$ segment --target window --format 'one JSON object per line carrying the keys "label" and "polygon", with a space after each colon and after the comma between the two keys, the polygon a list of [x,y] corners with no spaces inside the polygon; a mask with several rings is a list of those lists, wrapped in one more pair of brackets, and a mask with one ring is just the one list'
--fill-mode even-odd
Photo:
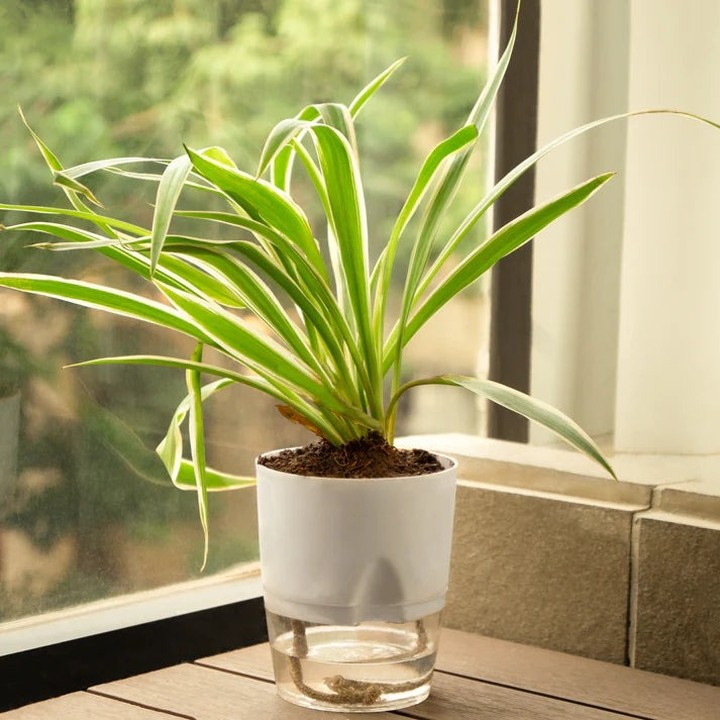
{"label": "window", "polygon": [[[256,162],[263,138],[275,122],[313,101],[350,98],[368,79],[402,55],[410,58],[403,71],[365,113],[366,186],[370,189],[371,235],[381,239],[409,186],[409,179],[430,147],[463,122],[483,82],[487,52],[487,3],[483,0],[403,0],[394,4],[373,0],[166,0],[150,3],[133,0],[7,0],[0,11],[2,26],[13,29],[0,44],[0,123],[5,144],[0,160],[0,201],[41,205],[57,201],[57,193],[15,109],[20,104],[29,122],[68,167],[101,156],[140,155],[173,157],[184,142],[193,145],[222,144],[244,168]],[[104,598],[135,593],[199,577],[202,547],[194,497],[172,489],[153,450],[185,390],[181,373],[147,368],[58,369],[63,365],[98,355],[146,352],[189,354],[181,343],[147,328],[42,299],[2,290],[0,302],[0,624]],[[258,451],[308,442],[307,432],[284,421],[266,399],[240,391],[220,397],[207,407],[211,465],[248,473]],[[241,491],[212,501],[210,573],[227,571],[257,558],[253,493]],[[99,280],[114,270],[92,255],[46,253],[24,247],[33,237],[3,234],[0,249],[1,270],[58,273]],[[442,359],[442,369],[473,373],[481,351],[487,299],[482,288],[459,300],[435,331],[457,328],[464,343]],[[400,433],[432,429],[477,431],[478,413],[475,403],[457,392],[458,405],[447,410],[447,423],[438,420],[435,396],[419,393],[405,411]],[[108,174],[92,186],[106,206],[147,215],[152,196],[127,196],[122,179]],[[415,371],[434,371],[437,347],[448,343],[447,336],[422,334],[409,357]],[[466,208],[483,185],[484,169],[477,165],[475,187],[466,184]],[[434,427],[423,422],[429,407]]]}
{"label": "window", "polygon": [[[3,37],[1,120],[6,149],[0,157],[2,199],[42,203],[48,185],[13,107],[19,101],[33,124],[69,165],[91,156],[138,150],[172,155],[182,138],[199,143],[210,134],[245,162],[256,158],[258,139],[274,121],[333,88],[349,97],[362,81],[400,55],[412,56],[403,75],[366,120],[388,144],[369,148],[369,173],[375,173],[376,207],[392,204],[410,158],[395,153],[409,144],[417,159],[437,135],[438,124],[415,125],[407,105],[426,110],[436,97],[459,99],[437,108],[439,124],[460,119],[482,73],[487,17],[484,3],[437,0],[302,2],[297,0],[149,3],[93,0],[13,1],[4,3],[0,18],[17,32]],[[608,127],[576,141],[538,166],[537,196],[544,199],[597,172],[618,168],[623,174],[587,206],[544,233],[533,259],[532,392],[564,410],[620,454],[615,463],[620,474],[645,453],[661,454],[659,482],[698,476],[698,492],[717,496],[718,357],[717,244],[714,237],[713,196],[718,185],[717,135],[682,119],[644,118]],[[59,364],[98,352],[131,352],[136,343],[162,350],[165,340],[138,329],[4,292],[0,297],[0,384],[14,390],[0,405],[0,485],[3,503],[0,524],[0,614],[19,617],[113,593],[130,593],[197,573],[199,534],[190,497],[142,482],[120,462],[112,439],[128,439],[122,428],[132,427],[151,449],[181,390],[181,380],[161,372],[55,371]],[[714,75],[719,8],[715,0],[698,0],[691,15],[673,3],[572,3],[544,0],[542,7],[538,132],[540,145],[584,121],[636,107],[677,106],[720,118]],[[247,469],[269,433],[275,445],[306,441],[291,425],[276,425],[272,407],[247,409],[255,399],[236,397],[213,409],[219,430],[212,452],[235,470]],[[235,508],[214,507],[214,569],[232,568],[253,555],[252,496],[238,494]],[[42,269],[49,258],[2,237],[0,267]],[[477,426],[477,410],[451,411],[463,431]],[[122,202],[115,177],[97,191]],[[467,311],[480,316],[489,303],[481,292]],[[405,432],[435,429],[420,425],[408,407]],[[473,338],[467,363],[474,365],[482,339]],[[15,548],[34,555],[20,569]],[[532,430],[534,443],[550,442],[545,432]],[[103,271],[89,263],[76,269],[89,275]],[[434,398],[416,396],[416,405],[434,407]],[[153,553],[165,543],[172,562]],[[372,221],[381,230],[384,214],[379,211]],[[514,12],[514,2],[502,2],[503,12]],[[427,340],[430,351],[446,340]]]}

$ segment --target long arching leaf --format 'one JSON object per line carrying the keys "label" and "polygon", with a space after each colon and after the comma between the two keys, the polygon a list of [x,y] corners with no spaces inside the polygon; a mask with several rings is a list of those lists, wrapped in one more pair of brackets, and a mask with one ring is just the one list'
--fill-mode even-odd
{"label": "long arching leaf", "polygon": [[133,355],[127,356],[102,357],[75,363],[65,367],[87,367],[119,364],[130,365],[143,365],[176,368],[186,370],[195,370],[202,373],[225,379],[254,388],[266,394],[295,409],[297,413],[309,419],[312,424],[323,427],[326,432],[326,438],[332,442],[342,443],[342,439],[327,422],[319,411],[287,386],[280,383],[272,383],[261,377],[244,375],[227,369],[205,363],[199,363],[184,359],[165,356],[147,355]]}
{"label": "long arching leaf", "polygon": [[[239,226],[263,237],[278,250],[285,262],[276,262],[272,256],[252,243],[243,241],[201,241],[205,247],[216,243],[224,245],[246,258],[285,290],[301,312],[320,333],[338,368],[343,367],[343,354],[341,343],[345,343],[364,388],[370,384],[365,360],[361,355],[355,338],[325,280],[288,240],[261,223],[227,213],[209,212],[179,211],[180,215]],[[193,248],[199,246],[191,241],[178,243],[171,237],[167,241],[169,247],[178,252],[194,252]]]}
{"label": "long arching leaf", "polygon": [[[32,247],[61,252],[95,249],[103,252],[143,277],[150,281],[150,259],[141,250],[149,250],[151,239],[147,236],[123,240],[116,237],[107,237],[90,231],[56,223],[31,222],[4,228],[8,230],[24,230],[40,232],[64,239],[65,242],[34,243]],[[155,272],[155,278],[171,285],[203,297],[207,297],[227,306],[237,308],[244,307],[242,300],[233,290],[232,286],[228,287],[213,277],[174,258],[166,255],[161,258],[159,267]]]}
{"label": "long arching leaf", "polygon": [[391,404],[395,405],[400,397],[408,390],[416,386],[433,384],[459,386],[488,399],[541,425],[553,432],[570,445],[601,465],[613,478],[617,479],[615,472],[605,459],[592,439],[579,425],[555,408],[522,392],[493,381],[458,375],[444,375],[436,377],[418,380],[405,384],[392,399]]}
{"label": "long arching leaf", "polygon": [[[110,226],[126,232],[132,233],[136,235],[149,235],[149,230],[135,224],[120,220],[107,216],[99,215],[91,211],[79,211],[74,209],[56,208],[45,206],[21,205],[13,205],[0,203],[0,210],[24,212],[43,215],[58,215],[70,217],[88,221],[96,224],[101,223],[106,226]],[[23,229],[24,224],[17,224],[3,229]]]}
{"label": "long arching leaf", "polygon": [[311,128],[309,133],[315,142],[318,157],[328,193],[330,215],[328,219],[336,242],[347,294],[371,381],[371,385],[367,389],[372,412],[377,419],[383,416],[382,399],[377,389],[381,387],[381,374],[378,346],[373,337],[370,306],[369,270],[367,222],[362,185],[356,157],[348,140],[337,130],[327,126],[319,125]]}
{"label": "long arching leaf", "polygon": [[[185,255],[217,282],[219,286],[231,291],[241,300],[242,304],[261,320],[309,367],[320,376],[325,375],[325,370],[310,349],[308,340],[289,316],[272,291],[257,274],[244,264],[231,256],[215,251],[211,248],[197,247],[194,251]],[[178,252],[177,257],[180,265],[188,265],[180,259],[183,254]]]}
{"label": "long arching leaf", "polygon": [[395,223],[388,242],[375,267],[370,286],[375,288],[375,313],[376,335],[380,340],[383,335],[383,325],[390,288],[391,274],[400,238],[417,209],[442,164],[449,156],[462,150],[477,139],[478,133],[474,125],[464,127],[437,145],[426,158],[407,199]]}
{"label": "long arching leaf", "polygon": [[167,167],[163,173],[157,191],[152,225],[150,259],[150,267],[151,275],[154,274],[163,245],[168,232],[174,211],[181,192],[192,167],[190,159],[184,155],[174,159]]}
{"label": "long arching leaf", "polygon": [[376,91],[384,85],[401,65],[406,61],[406,58],[400,58],[377,76],[360,91],[349,105],[349,109],[353,118],[357,116],[363,107]]}
{"label": "long arching leaf", "polygon": [[110,170],[124,165],[133,164],[145,164],[149,163],[167,166],[170,162],[169,160],[160,158],[136,157],[119,157],[93,161],[74,166],[68,168],[58,169],[62,175],[73,180],[103,170]]}
{"label": "long arching leaf", "polygon": [[504,176],[473,209],[445,245],[431,267],[424,276],[416,292],[416,297],[422,294],[431,284],[449,258],[471,229],[485,214],[490,208],[514,183],[518,179],[541,159],[556,148],[578,136],[609,123],[638,116],[659,114],[683,117],[720,129],[720,124],[695,114],[671,109],[650,109],[617,114],[596,120],[574,129],[554,139],[517,165]]}
{"label": "long arching leaf", "polygon": [[537,206],[509,223],[499,230],[481,246],[469,254],[429,296],[420,306],[410,319],[401,335],[397,325],[389,336],[384,355],[384,367],[388,369],[398,351],[398,338],[402,336],[402,342],[407,342],[442,306],[475,281],[498,261],[524,244],[555,220],[585,201],[605,183],[613,177],[615,173],[605,173],[583,183],[547,203]]}
{"label": "long arching leaf", "polygon": [[336,395],[336,389],[325,386],[311,372],[277,344],[247,327],[236,317],[219,306],[209,302],[203,302],[192,296],[161,285],[161,289],[176,306],[193,318],[195,324],[213,341],[214,345],[268,381],[287,384],[301,394],[305,393],[314,399],[318,406],[348,417],[373,430],[383,426],[378,421],[360,410],[349,405]]}
{"label": "long arching leaf", "polygon": [[237,203],[255,220],[261,220],[298,244],[303,250],[307,258],[320,272],[324,272],[324,264],[307,219],[298,205],[286,194],[270,183],[229,167],[187,148],[188,155],[197,171],[204,177],[215,184]]}
{"label": "long arching leaf", "polygon": [[[428,202],[410,258],[409,268],[403,292],[399,321],[397,325],[399,337],[393,362],[394,368],[392,383],[393,390],[398,389],[402,370],[402,348],[406,343],[404,332],[411,312],[414,299],[426,268],[437,233],[446,210],[453,199],[461,181],[472,150],[472,146],[454,155],[451,162],[446,165],[433,193]],[[513,28],[508,43],[493,73],[468,117],[466,124],[471,124],[476,127],[478,134],[482,133],[511,58],[517,35],[519,8],[518,3]]]}
{"label": "long arching leaf", "polygon": [[0,272],[0,286],[63,300],[74,304],[96,309],[175,330],[213,345],[213,341],[199,329],[196,324],[187,320],[170,307],[143,297],[115,289],[78,280],[69,280],[49,275],[9,273]]}
{"label": "long arching leaf", "polygon": [[[156,453],[161,459],[173,483],[176,483],[181,469],[183,457],[183,440],[181,428],[190,410],[193,399],[191,395],[187,395],[179,404],[172,417],[165,435],[156,448]],[[201,393],[202,402],[206,400],[217,392],[233,384],[234,380],[222,379],[202,386]],[[185,370],[193,370],[199,372],[200,361],[192,360],[193,365]],[[196,488],[194,480],[192,484]]]}
{"label": "long arching leaf", "polygon": [[[199,514],[204,536],[204,550],[201,571],[206,566],[209,549],[209,523],[207,501],[207,472],[204,433],[204,418],[202,402],[202,389],[200,372],[194,369],[186,370],[186,382],[191,400],[189,408],[189,434],[193,472],[195,480]],[[192,360],[198,363],[202,361],[203,343],[198,343],[192,355]]]}

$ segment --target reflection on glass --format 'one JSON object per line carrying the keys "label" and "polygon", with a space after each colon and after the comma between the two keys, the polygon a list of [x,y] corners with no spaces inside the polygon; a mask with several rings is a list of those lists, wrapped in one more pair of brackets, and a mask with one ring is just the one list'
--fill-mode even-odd
{"label": "reflection on glass", "polygon": [[[437,141],[462,124],[485,76],[486,0],[314,0],[160,0],[151,4],[129,0],[54,0],[42,3],[5,0],[0,9],[0,25],[14,29],[0,40],[0,128],[4,141],[0,161],[0,201],[41,205],[56,201],[58,193],[18,116],[17,105],[67,167],[93,158],[144,154],[157,157],[177,156],[183,141],[195,146],[223,145],[244,168],[256,163],[262,140],[274,123],[307,103],[352,96],[371,77],[400,56],[410,56],[404,68],[363,113],[367,135],[360,135],[374,252],[382,246],[422,158]],[[0,621],[197,577],[200,572],[202,545],[194,495],[173,489],[153,451],[185,389],[183,374],[156,368],[128,367],[60,370],[60,366],[97,355],[138,353],[189,354],[190,348],[152,328],[89,313],[52,301],[0,290]],[[309,442],[308,432],[281,419],[270,400],[238,387],[208,403],[209,464],[236,473],[251,472],[254,456],[266,449]],[[472,374],[477,366],[486,303],[480,290],[449,307],[442,321],[416,337],[410,350],[408,372],[430,374],[435,368]],[[208,573],[257,558],[253,490],[211,498],[211,546]],[[112,270],[96,255],[45,253],[25,247],[34,237],[0,234],[0,270],[66,274],[102,282]],[[461,393],[443,393],[441,400],[418,392],[404,409],[399,432],[462,430],[476,432],[477,407]],[[110,211],[148,222],[152,196],[128,196],[122,178],[109,176],[92,187]],[[457,201],[456,224],[480,195],[484,170],[478,164]],[[6,224],[23,220],[18,215],[0,218]]]}

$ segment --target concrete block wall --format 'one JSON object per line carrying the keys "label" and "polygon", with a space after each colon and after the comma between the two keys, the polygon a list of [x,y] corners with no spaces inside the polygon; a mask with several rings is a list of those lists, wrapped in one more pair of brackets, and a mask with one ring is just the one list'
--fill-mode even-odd
{"label": "concrete block wall", "polygon": [[652,508],[636,515],[633,525],[632,544],[634,576],[631,588],[631,621],[629,637],[629,659],[632,665],[644,669],[713,684],[720,685],[720,496],[702,491],[710,489],[708,483],[688,483],[684,486],[669,486],[656,491]]}
{"label": "concrete block wall", "polygon": [[[622,482],[615,483],[577,453],[459,435],[432,436],[431,449],[453,455],[461,461],[451,573],[444,624],[455,628],[720,685],[720,482],[679,480],[685,473],[697,474],[684,460],[655,458],[640,463],[637,457],[613,460]],[[417,445],[420,438],[406,438],[402,444]],[[428,448],[428,436],[421,443]]]}

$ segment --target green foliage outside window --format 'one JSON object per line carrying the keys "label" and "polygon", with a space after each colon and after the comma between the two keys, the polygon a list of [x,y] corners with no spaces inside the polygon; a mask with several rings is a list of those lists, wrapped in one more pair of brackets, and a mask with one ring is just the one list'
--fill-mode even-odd
{"label": "green foliage outside window", "polygon": [[[183,141],[192,146],[223,145],[242,167],[256,164],[263,140],[276,120],[309,103],[331,98],[350,100],[359,87],[398,57],[410,56],[403,69],[383,91],[383,102],[366,110],[363,144],[371,237],[386,238],[426,151],[462,123],[485,80],[478,68],[485,56],[485,2],[476,0],[153,0],[2,0],[0,10],[0,134],[0,202],[22,204],[53,204],[47,171],[19,117],[18,105],[66,167],[92,158],[137,155],[172,156]],[[198,569],[194,499],[165,487],[149,485],[140,475],[153,472],[154,454],[137,452],[133,466],[119,462],[114,445],[130,442],[122,433],[122,423],[132,426],[152,448],[157,441],[149,429],[165,427],[180,389],[171,381],[158,393],[157,376],[145,368],[115,368],[81,377],[88,389],[75,388],[58,402],[72,402],[73,411],[61,417],[48,398],[65,381],[48,368],[99,354],[131,354],[149,343],[121,324],[109,325],[41,299],[26,300],[40,333],[62,326],[47,343],[29,342],[1,312],[7,293],[0,294],[0,381],[12,377],[12,388],[22,388],[19,478],[39,476],[53,479],[30,488],[25,481],[0,495],[0,556],[4,532],[19,531],[42,553],[71,535],[77,549],[73,568],[40,595],[31,588],[0,588],[0,620],[143,587],[148,578],[131,580],[113,551],[117,532],[140,543],[152,537],[158,543],[190,534],[184,572],[188,578]],[[23,248],[32,238],[3,234],[0,244],[0,267],[7,271],[62,273],[63,263],[94,262],[74,254],[43,253]],[[152,214],[151,197],[129,197],[122,178],[108,176],[97,190],[116,213],[126,203]],[[253,556],[253,539],[235,537],[218,535],[219,555],[225,566]],[[87,264],[81,271],[91,278],[104,276],[107,267]],[[471,206],[475,196],[458,198],[458,208]],[[108,421],[108,410],[122,420]]]}

